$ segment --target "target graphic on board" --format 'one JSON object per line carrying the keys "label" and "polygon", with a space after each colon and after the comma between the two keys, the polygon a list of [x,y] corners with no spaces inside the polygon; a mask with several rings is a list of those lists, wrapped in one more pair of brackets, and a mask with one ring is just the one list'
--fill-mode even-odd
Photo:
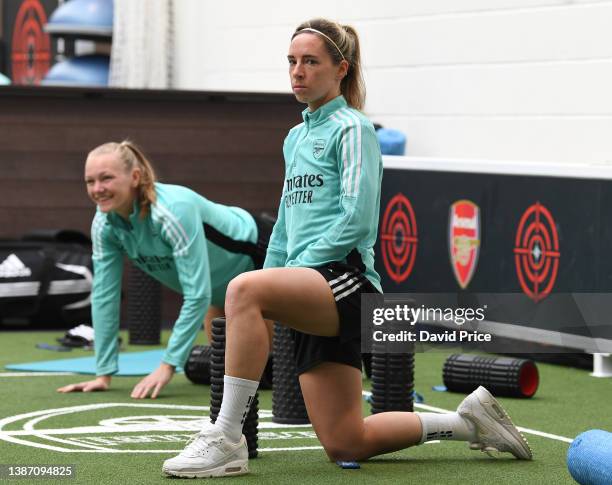
{"label": "target graphic on board", "polygon": [[415,214],[409,199],[399,192],[389,202],[385,210],[381,226],[381,250],[385,267],[388,275],[395,283],[399,284],[408,278],[414,266],[418,243],[418,234]]}
{"label": "target graphic on board", "polygon": [[43,27],[47,21],[46,13],[39,0],[24,0],[17,13],[13,29],[11,56],[12,64],[12,80],[14,84],[39,84],[46,74],[50,67],[51,55],[51,49],[49,36],[43,32]]}
{"label": "target graphic on board", "polygon": [[555,222],[549,210],[537,201],[525,211],[520,220],[516,234],[514,251],[517,276],[522,289],[526,295],[536,302],[540,301],[549,295],[555,283],[558,272],[560,255],[558,235]]}

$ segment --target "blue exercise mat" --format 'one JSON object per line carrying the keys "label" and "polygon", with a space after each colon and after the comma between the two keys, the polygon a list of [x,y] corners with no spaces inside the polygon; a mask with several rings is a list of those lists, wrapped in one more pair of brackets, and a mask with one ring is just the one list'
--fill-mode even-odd
{"label": "blue exercise mat", "polygon": [[[28,363],[5,365],[6,369],[16,371],[47,372],[71,372],[83,374],[96,374],[95,357],[88,357],[32,362]],[[114,375],[121,376],[138,376],[147,375],[159,367],[164,351],[164,349],[139,352],[123,353],[119,353],[119,372]],[[182,368],[177,368],[177,372],[182,372]]]}

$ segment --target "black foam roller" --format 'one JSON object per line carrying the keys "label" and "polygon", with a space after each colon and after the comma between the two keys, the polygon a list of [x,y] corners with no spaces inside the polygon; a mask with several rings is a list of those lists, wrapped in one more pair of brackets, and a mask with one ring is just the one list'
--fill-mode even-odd
{"label": "black foam roller", "polygon": [[258,408],[259,406],[258,393],[256,393],[243,426],[243,432],[246,439],[249,452],[249,458],[256,458],[258,455]]}
{"label": "black foam roller", "polygon": [[537,367],[533,361],[526,359],[499,357],[492,357],[470,354],[453,354],[446,359],[443,369],[443,381],[448,390],[456,392],[469,393],[481,385],[486,387],[492,394],[502,396],[528,398],[533,396],[538,388],[539,378]]}
{"label": "black foam roller", "polygon": [[362,359],[363,369],[368,379],[371,379],[372,373],[372,354],[370,353],[362,353]]}
{"label": "black foam roller", "polygon": [[209,385],[211,376],[210,361],[212,353],[212,348],[208,345],[197,345],[192,348],[184,370],[186,376],[192,383]]}
{"label": "black foam roller", "polygon": [[128,272],[128,286],[127,315],[129,338],[129,344],[134,345],[158,345],[161,341],[161,284],[134,265],[130,265]]}
{"label": "black foam roller", "polygon": [[[210,407],[210,417],[213,424],[218,416],[223,396],[225,361],[225,318],[217,318],[212,321],[212,340],[211,347],[212,349],[210,362],[211,372],[211,385],[210,394],[211,398]],[[250,407],[249,412],[243,426],[243,433],[246,439],[248,447],[249,458],[256,458],[258,454],[258,394],[256,393]]]}
{"label": "black foam roller", "polygon": [[372,374],[371,383],[372,394],[371,399],[371,414],[392,411],[413,411],[414,369],[414,355],[412,347],[408,347],[404,353],[386,353],[385,345],[374,344],[371,361]]}
{"label": "black foam roller", "polygon": [[287,327],[275,323],[273,343],[273,371],[272,422],[287,424],[308,424],[309,420],[299,382],[294,356],[294,342],[291,330]]}
{"label": "black foam roller", "polygon": [[259,389],[264,390],[269,390],[273,389],[273,353],[270,353],[264,371],[260,380]]}

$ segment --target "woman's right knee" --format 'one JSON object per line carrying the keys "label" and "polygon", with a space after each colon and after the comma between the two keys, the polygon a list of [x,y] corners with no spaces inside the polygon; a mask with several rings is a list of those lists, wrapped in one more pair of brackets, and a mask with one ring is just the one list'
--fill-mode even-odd
{"label": "woman's right knee", "polygon": [[226,314],[230,314],[240,308],[252,306],[257,304],[256,291],[256,279],[251,275],[247,273],[243,273],[231,280],[227,287],[225,301],[225,308]]}

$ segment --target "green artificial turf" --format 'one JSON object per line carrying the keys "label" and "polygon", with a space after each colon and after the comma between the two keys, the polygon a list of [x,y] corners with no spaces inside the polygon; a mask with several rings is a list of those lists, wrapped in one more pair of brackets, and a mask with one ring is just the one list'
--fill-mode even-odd
{"label": "green artificial turf", "polygon": [[[356,483],[493,484],[574,483],[566,468],[567,442],[526,434],[534,452],[534,462],[520,462],[509,456],[493,459],[482,453],[469,450],[465,443],[449,442],[419,446],[362,462],[360,470],[343,470],[328,461],[322,450],[261,452],[260,457],[250,462],[251,475],[222,479],[226,482],[254,483],[331,484]],[[612,400],[612,380],[591,378],[587,371],[539,363],[540,387],[533,399],[499,399],[517,425],[571,438],[588,429],[598,428],[612,431],[612,415],[607,411]],[[156,400],[133,400],[128,395],[140,378],[114,378],[109,392],[62,394],[54,392],[58,386],[91,378],[86,376],[0,377],[0,419],[36,411],[101,403],[115,403],[206,406],[209,402],[209,387],[192,384],[179,373]],[[76,478],[65,483],[102,484],[142,484],[168,483],[172,480],[161,476],[161,462],[176,453],[110,453],[71,453],[48,450],[0,440],[0,464],[72,464],[76,466]],[[58,353],[34,348],[37,342],[53,343],[64,332],[1,332],[0,373],[6,364],[91,355],[91,351],[76,350],[69,353]],[[35,428],[73,428],[79,426],[97,426],[100,420],[130,416],[175,415],[202,416],[198,410],[116,407],[53,416],[37,424]],[[425,404],[449,410],[455,409],[464,396],[460,394],[433,391],[432,386],[442,384],[442,366],[447,354],[436,352],[416,355],[415,388],[425,399]],[[293,439],[260,439],[259,448],[317,446],[317,439],[305,437]],[[180,442],[109,445],[107,449],[183,449]],[[141,432],[121,433],[120,437],[150,435],[190,435],[192,431],[168,433]],[[271,410],[271,391],[261,391],[260,409]],[[141,351],[156,347],[126,345],[125,351]],[[12,431],[22,429],[25,419],[3,428]],[[77,437],[103,438],[114,435],[89,433]],[[30,437],[30,441],[52,444],[48,439]],[[58,483],[54,480],[35,479],[31,483]],[[267,432],[292,432],[296,430],[262,430],[262,436]],[[57,438],[69,440],[77,435],[53,435]],[[363,401],[364,416],[369,413],[369,405]],[[369,388],[369,381],[364,381],[364,388]],[[169,336],[165,331],[163,341]],[[61,447],[70,445],[54,443]]]}

